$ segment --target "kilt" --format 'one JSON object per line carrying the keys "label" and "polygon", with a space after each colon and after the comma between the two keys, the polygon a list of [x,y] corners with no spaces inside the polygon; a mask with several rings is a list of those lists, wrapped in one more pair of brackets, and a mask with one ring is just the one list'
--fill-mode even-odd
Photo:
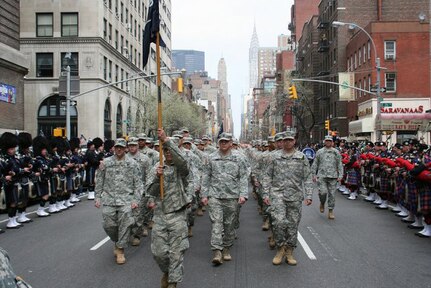
{"label": "kilt", "polygon": [[353,186],[359,186],[360,182],[360,173],[355,169],[348,169],[346,173],[346,185]]}
{"label": "kilt", "polygon": [[406,180],[406,192],[407,204],[405,208],[406,208],[415,215],[417,213],[418,205],[418,194],[417,183],[416,179],[411,178]]}
{"label": "kilt", "polygon": [[11,204],[17,204],[19,199],[19,191],[18,191],[20,187],[19,187],[18,183],[8,183],[4,185],[5,197],[7,207],[10,207]]}
{"label": "kilt", "polygon": [[394,200],[401,205],[405,207],[406,204],[405,189],[406,184],[405,179],[401,176],[397,176],[395,182],[395,198]]}
{"label": "kilt", "polygon": [[417,181],[418,201],[418,212],[419,212],[423,214],[427,214],[431,213],[431,184],[427,182],[419,181]]}
{"label": "kilt", "polygon": [[392,192],[391,189],[390,181],[389,177],[381,175],[380,180],[380,193],[389,194]]}

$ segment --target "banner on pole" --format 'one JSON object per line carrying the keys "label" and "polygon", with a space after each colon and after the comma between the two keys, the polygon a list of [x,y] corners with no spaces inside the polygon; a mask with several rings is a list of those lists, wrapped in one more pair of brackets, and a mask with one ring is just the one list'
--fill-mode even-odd
{"label": "banner on pole", "polygon": [[354,73],[352,72],[340,72],[338,73],[339,85],[339,100],[342,101],[354,101],[355,99],[355,90],[347,86],[355,86],[354,82],[355,78]]}

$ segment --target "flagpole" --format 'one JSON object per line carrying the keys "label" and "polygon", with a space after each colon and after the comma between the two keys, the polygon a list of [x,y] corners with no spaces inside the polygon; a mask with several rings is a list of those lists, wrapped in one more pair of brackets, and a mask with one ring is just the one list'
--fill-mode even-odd
{"label": "flagpole", "polygon": [[[161,71],[160,50],[160,34],[158,31],[156,34],[156,51],[157,73],[157,81],[158,103],[158,128],[162,130],[162,108],[161,87]],[[163,146],[160,139],[159,140],[159,160],[160,166],[163,166]],[[163,201],[164,195],[164,178],[162,174],[160,177],[160,197]]]}

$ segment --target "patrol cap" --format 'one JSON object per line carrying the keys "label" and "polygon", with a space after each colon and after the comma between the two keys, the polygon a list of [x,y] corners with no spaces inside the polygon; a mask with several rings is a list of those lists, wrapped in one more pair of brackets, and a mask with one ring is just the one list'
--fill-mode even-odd
{"label": "patrol cap", "polygon": [[119,146],[125,148],[127,145],[127,143],[125,139],[123,138],[118,138],[115,142],[114,148],[115,147]]}
{"label": "patrol cap", "polygon": [[154,142],[153,140],[153,145],[156,146],[160,146],[159,142],[160,141],[156,140]]}
{"label": "patrol cap", "polygon": [[206,141],[204,140],[209,140],[208,136],[206,135],[204,135],[201,140]]}
{"label": "patrol cap", "polygon": [[269,145],[268,141],[262,141],[262,146],[268,147]]}
{"label": "patrol cap", "polygon": [[186,137],[184,138],[183,139],[183,143],[186,144],[186,143],[191,144],[193,143],[193,138],[191,137]]}
{"label": "patrol cap", "polygon": [[128,143],[128,145],[138,145],[138,138],[136,137],[130,137]]}
{"label": "patrol cap", "polygon": [[145,133],[141,133],[137,135],[138,140],[146,140],[147,136]]}
{"label": "patrol cap", "polygon": [[195,139],[194,142],[195,145],[202,145],[202,143],[201,139]]}
{"label": "patrol cap", "polygon": [[233,141],[233,145],[239,145],[239,143],[238,139],[234,138]]}
{"label": "patrol cap", "polygon": [[182,129],[181,127],[181,132],[184,133],[189,133],[189,129],[187,127],[183,127]]}
{"label": "patrol cap", "polygon": [[169,137],[169,138],[172,142],[173,143],[177,145],[179,144],[179,138],[175,137]]}
{"label": "patrol cap", "polygon": [[329,141],[333,142],[333,140],[332,136],[325,136],[324,141]]}
{"label": "patrol cap", "polygon": [[224,132],[220,134],[218,141],[224,140],[228,141],[232,141],[232,137],[233,138],[231,133]]}
{"label": "patrol cap", "polygon": [[268,143],[274,143],[275,141],[275,137],[273,136],[269,136],[268,139]]}
{"label": "patrol cap", "polygon": [[152,144],[153,140],[151,137],[147,137],[145,140],[146,144]]}
{"label": "patrol cap", "polygon": [[274,139],[276,142],[284,139],[285,135],[285,134],[284,132],[280,132],[276,134],[274,138]]}
{"label": "patrol cap", "polygon": [[286,131],[283,139],[284,140],[290,139],[295,140],[295,133],[294,133],[290,131]]}
{"label": "patrol cap", "polygon": [[172,137],[176,137],[180,139],[184,138],[183,137],[183,135],[181,131],[177,130],[175,130],[174,132],[173,130]]}

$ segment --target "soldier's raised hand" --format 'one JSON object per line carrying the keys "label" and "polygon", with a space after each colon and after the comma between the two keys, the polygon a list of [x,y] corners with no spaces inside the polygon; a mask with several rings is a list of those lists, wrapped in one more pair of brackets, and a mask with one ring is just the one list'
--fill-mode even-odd
{"label": "soldier's raised hand", "polygon": [[161,128],[160,127],[157,131],[158,137],[163,143],[167,140],[167,137],[165,131]]}
{"label": "soldier's raised hand", "polygon": [[164,171],[164,167],[159,165],[156,169],[156,173],[158,177],[161,177],[162,176]]}
{"label": "soldier's raised hand", "polygon": [[268,197],[265,197],[263,200],[264,203],[268,206],[272,205],[271,204],[270,201]]}

